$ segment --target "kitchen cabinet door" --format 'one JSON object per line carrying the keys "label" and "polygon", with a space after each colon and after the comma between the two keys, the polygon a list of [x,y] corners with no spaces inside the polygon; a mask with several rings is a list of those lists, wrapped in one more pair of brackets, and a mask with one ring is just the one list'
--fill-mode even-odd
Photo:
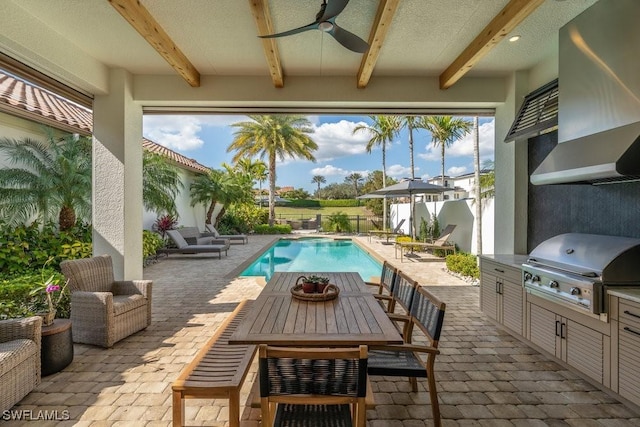
{"label": "kitchen cabinet door", "polygon": [[560,330],[559,318],[555,313],[534,304],[529,304],[529,340],[534,344],[551,354],[559,357],[560,355],[558,350],[560,346],[559,336]]}
{"label": "kitchen cabinet door", "polygon": [[640,304],[620,298],[619,312],[620,320],[619,324],[618,365],[618,376],[619,394],[623,397],[639,405],[640,405]]}
{"label": "kitchen cabinet door", "polygon": [[523,324],[524,326],[524,290],[521,284],[521,270],[515,268],[511,266],[481,259],[481,311],[490,318],[500,323],[519,335],[524,335]]}
{"label": "kitchen cabinet door", "polygon": [[535,345],[573,367],[591,378],[608,387],[610,386],[610,372],[606,370],[609,368],[610,336],[605,334],[608,324],[597,320],[587,318],[578,313],[527,293],[527,300],[529,316],[528,329],[529,333],[527,338]]}

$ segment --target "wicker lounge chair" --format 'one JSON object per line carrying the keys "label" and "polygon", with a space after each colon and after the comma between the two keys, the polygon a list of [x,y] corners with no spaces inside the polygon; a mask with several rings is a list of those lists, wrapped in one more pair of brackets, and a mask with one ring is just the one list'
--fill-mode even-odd
{"label": "wicker lounge chair", "polygon": [[29,318],[4,320],[0,322],[0,413],[7,411],[33,390],[41,382],[41,332],[42,318],[34,316]]}
{"label": "wicker lounge chair", "polygon": [[166,233],[175,244],[177,248],[164,248],[157,251],[160,253],[165,253],[168,255],[171,253],[187,254],[210,253],[217,253],[220,260],[222,252],[224,252],[226,256],[230,247],[230,243],[228,239],[221,239],[207,238],[209,243],[205,244],[196,244],[190,245],[177,230],[168,230]]}
{"label": "wicker lounge chair", "polygon": [[115,343],[136,332],[146,328],[151,322],[151,297],[152,281],[146,280],[114,281],[112,257],[106,255],[91,258],[63,261],[60,265],[62,273],[68,280],[71,296],[71,313],[70,317],[73,325],[73,338],[74,342],[110,347]]}
{"label": "wicker lounge chair", "polygon": [[244,234],[228,235],[220,235],[216,228],[211,223],[205,223],[205,227],[209,232],[213,233],[214,237],[220,239],[227,239],[231,241],[241,242],[243,244],[248,243],[248,236]]}

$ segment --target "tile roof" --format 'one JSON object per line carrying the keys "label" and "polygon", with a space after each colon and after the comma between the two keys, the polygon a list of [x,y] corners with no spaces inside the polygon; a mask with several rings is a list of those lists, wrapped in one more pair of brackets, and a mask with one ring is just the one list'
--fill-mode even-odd
{"label": "tile roof", "polygon": [[199,163],[193,159],[188,158],[166,147],[156,143],[144,137],[142,144],[144,149],[150,152],[164,156],[182,167],[205,173],[211,172],[209,168]]}
{"label": "tile roof", "polygon": [[[65,131],[87,135],[92,135],[92,111],[68,100],[6,73],[0,70],[0,110],[21,117],[48,125]],[[144,137],[142,144],[145,150],[167,157],[178,166],[197,172],[208,173],[210,169],[194,160],[186,157]]]}

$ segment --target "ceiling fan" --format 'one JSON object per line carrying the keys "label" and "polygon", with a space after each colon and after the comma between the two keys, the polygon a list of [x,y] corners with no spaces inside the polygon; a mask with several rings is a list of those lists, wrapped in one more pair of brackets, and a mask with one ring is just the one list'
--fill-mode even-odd
{"label": "ceiling fan", "polygon": [[338,42],[348,49],[358,53],[364,53],[369,48],[368,43],[356,35],[338,26],[335,22],[336,17],[342,12],[349,2],[349,0],[323,0],[320,11],[316,15],[316,20],[310,24],[292,30],[270,35],[258,36],[262,38],[274,38],[292,35],[306,31],[317,29],[329,34]]}

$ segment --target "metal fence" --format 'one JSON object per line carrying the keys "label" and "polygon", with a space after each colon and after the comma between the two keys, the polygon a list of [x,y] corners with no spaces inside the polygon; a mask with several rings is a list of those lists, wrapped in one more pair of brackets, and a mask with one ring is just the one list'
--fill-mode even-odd
{"label": "metal fence", "polygon": [[[281,224],[290,224],[293,230],[301,230],[332,231],[328,219],[328,215],[318,214],[310,218],[308,214],[276,214],[276,223]],[[348,215],[350,230],[341,230],[357,233],[365,233],[371,230],[383,228],[383,218],[378,216],[352,215]]]}

